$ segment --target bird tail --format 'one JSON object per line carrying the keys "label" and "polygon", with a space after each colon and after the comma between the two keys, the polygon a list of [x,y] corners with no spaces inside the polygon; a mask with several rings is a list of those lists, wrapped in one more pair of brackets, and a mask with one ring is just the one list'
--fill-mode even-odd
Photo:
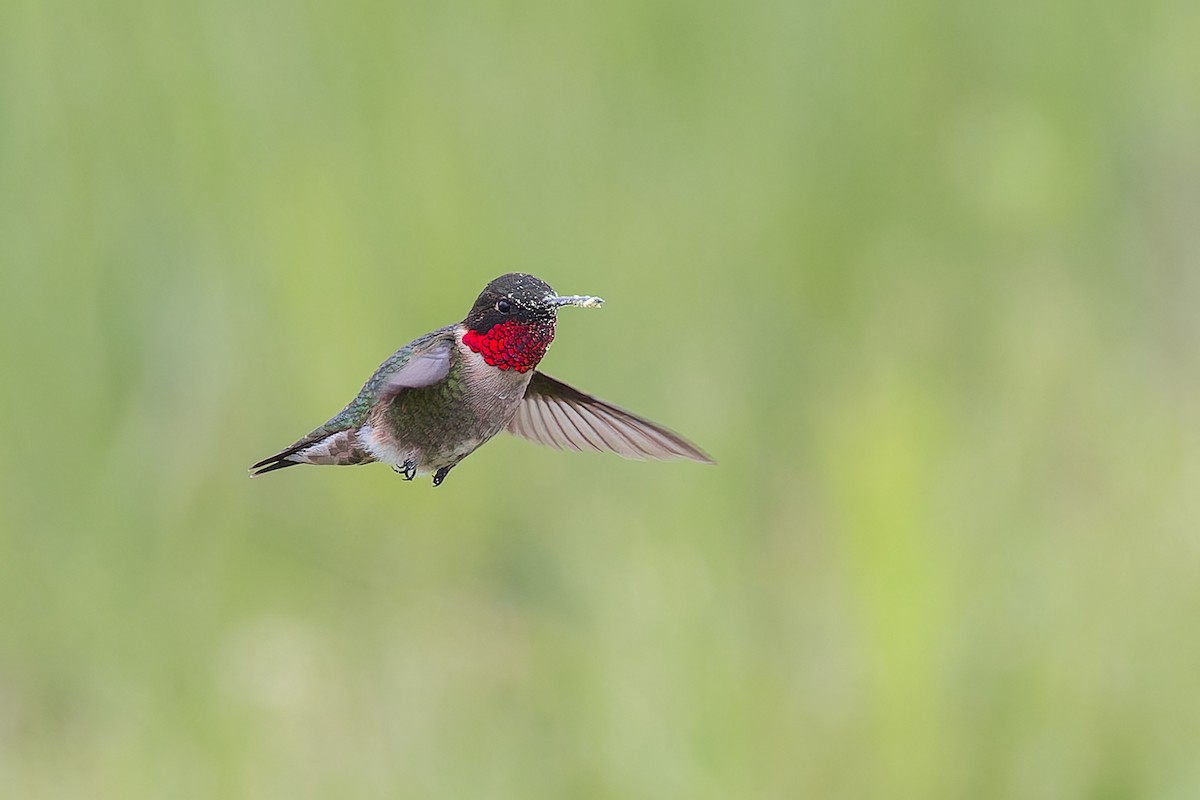
{"label": "bird tail", "polygon": [[258,462],[250,467],[250,477],[256,477],[270,472],[288,467],[297,466],[306,462],[300,461],[290,460],[286,450],[281,453]]}
{"label": "bird tail", "polygon": [[359,443],[356,430],[351,429],[336,431],[317,431],[286,449],[258,462],[250,467],[252,477],[265,474],[283,468],[304,464],[333,465],[348,465],[369,463],[375,460]]}

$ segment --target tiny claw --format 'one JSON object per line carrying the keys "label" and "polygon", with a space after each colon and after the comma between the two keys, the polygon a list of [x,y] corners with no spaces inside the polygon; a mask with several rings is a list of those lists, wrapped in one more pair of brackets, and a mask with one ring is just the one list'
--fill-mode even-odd
{"label": "tiny claw", "polygon": [[393,470],[399,474],[407,481],[411,481],[416,477],[417,469],[416,460],[409,458],[404,461],[403,465],[393,465]]}

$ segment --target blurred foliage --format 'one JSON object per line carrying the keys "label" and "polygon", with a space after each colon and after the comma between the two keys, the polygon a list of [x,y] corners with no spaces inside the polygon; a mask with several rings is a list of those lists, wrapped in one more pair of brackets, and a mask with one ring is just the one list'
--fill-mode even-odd
{"label": "blurred foliage", "polygon": [[[0,407],[9,421],[0,468],[0,796],[15,798],[1000,798],[1186,798],[1200,796],[1200,539],[1200,48],[1200,7],[1194,2],[742,2],[288,3],[8,0],[0,13]],[[503,437],[474,455],[440,488],[402,482],[386,468],[298,469],[250,482],[244,468],[335,413],[385,355],[418,334],[460,318],[488,279],[515,268],[540,274],[561,292],[604,295],[603,312],[564,312],[546,371],[693,436],[721,465],[647,464],[543,450]]]}

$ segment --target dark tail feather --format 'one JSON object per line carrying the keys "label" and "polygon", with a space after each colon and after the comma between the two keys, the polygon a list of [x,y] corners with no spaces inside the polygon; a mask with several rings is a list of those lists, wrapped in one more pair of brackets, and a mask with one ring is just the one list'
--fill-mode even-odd
{"label": "dark tail feather", "polygon": [[308,441],[303,441],[254,464],[250,468],[252,477],[288,467],[300,465],[305,462],[293,461],[287,458],[312,444]]}
{"label": "dark tail feather", "polygon": [[299,464],[327,464],[340,465],[369,463],[375,459],[358,445],[353,429],[345,428],[330,430],[319,428],[308,436],[289,447],[251,466],[252,477]]}
{"label": "dark tail feather", "polygon": [[301,465],[303,462],[290,461],[285,458],[273,457],[260,462],[251,467],[251,472],[250,477],[254,477],[268,473],[280,469]]}

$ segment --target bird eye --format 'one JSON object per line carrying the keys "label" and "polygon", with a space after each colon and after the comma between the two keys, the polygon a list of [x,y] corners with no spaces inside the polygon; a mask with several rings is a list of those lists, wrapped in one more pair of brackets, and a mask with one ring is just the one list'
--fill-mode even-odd
{"label": "bird eye", "polygon": [[509,313],[511,309],[511,303],[507,300],[503,299],[498,301],[495,307],[498,312],[502,313]]}

